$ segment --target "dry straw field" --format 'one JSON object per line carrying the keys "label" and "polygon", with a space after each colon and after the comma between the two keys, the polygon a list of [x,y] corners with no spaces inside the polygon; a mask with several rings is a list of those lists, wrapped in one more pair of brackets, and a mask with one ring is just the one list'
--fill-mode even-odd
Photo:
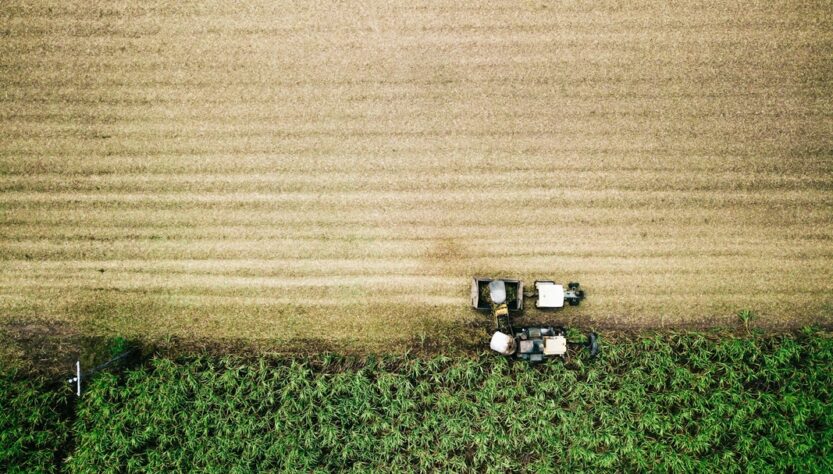
{"label": "dry straw field", "polygon": [[467,307],[468,282],[472,274],[579,280],[588,292],[587,303],[549,318],[599,327],[675,327],[734,324],[739,309],[754,309],[760,325],[780,327],[833,322],[833,10],[830,1],[725,2],[529,1],[337,2],[2,2],[0,16],[0,325],[52,321],[87,333],[258,339],[320,339],[382,348],[417,335],[431,335],[477,318]]}

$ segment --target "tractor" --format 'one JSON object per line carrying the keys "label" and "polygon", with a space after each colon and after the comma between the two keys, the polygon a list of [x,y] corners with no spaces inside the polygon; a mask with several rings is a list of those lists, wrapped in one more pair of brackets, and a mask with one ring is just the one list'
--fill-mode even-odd
{"label": "tractor", "polygon": [[495,328],[490,341],[490,348],[501,354],[534,363],[555,357],[566,358],[568,346],[585,346],[590,353],[591,358],[596,356],[600,350],[597,335],[589,332],[586,344],[568,342],[566,328],[559,326],[512,327],[511,314],[522,313],[524,308],[524,298],[536,298],[536,308],[543,311],[553,310],[564,307],[565,303],[571,306],[578,306],[585,297],[585,293],[577,282],[568,283],[567,288],[550,280],[539,280],[534,282],[534,289],[525,294],[523,281],[512,279],[496,279],[475,277],[472,282],[471,293],[471,304],[474,309],[490,313]]}

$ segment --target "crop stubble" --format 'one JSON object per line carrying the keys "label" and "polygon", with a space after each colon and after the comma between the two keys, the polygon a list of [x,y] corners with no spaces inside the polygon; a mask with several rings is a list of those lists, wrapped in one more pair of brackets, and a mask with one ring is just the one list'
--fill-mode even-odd
{"label": "crop stubble", "polygon": [[104,3],[5,4],[0,11],[0,122],[0,319],[51,319],[76,323],[93,332],[210,337],[322,338],[378,346],[476,317],[466,307],[468,277],[474,274],[576,279],[589,289],[587,303],[556,318],[599,326],[677,326],[727,324],[741,308],[756,310],[760,324],[781,327],[833,321],[833,9],[828,2],[690,3],[647,2],[626,6],[618,2],[514,3],[437,1],[424,4],[377,2],[320,6],[279,2],[194,4],[178,2],[129,5]]}

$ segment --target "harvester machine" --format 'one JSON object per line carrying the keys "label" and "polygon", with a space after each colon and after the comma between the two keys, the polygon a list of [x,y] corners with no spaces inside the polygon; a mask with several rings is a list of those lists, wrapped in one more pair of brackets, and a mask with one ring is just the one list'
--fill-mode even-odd
{"label": "harvester machine", "polygon": [[523,281],[512,279],[475,278],[472,280],[471,301],[473,308],[491,314],[495,328],[490,341],[490,348],[501,354],[533,362],[540,362],[548,358],[559,357],[566,358],[568,346],[585,346],[593,358],[600,352],[596,334],[592,332],[588,334],[587,343],[575,343],[568,341],[566,328],[559,326],[549,326],[513,327],[511,320],[513,315],[521,314],[524,309],[524,297],[536,299],[535,308],[544,311],[553,310],[564,307],[565,303],[571,306],[578,306],[586,296],[579,283],[571,282],[565,287],[550,280],[536,280],[532,291],[525,293]]}

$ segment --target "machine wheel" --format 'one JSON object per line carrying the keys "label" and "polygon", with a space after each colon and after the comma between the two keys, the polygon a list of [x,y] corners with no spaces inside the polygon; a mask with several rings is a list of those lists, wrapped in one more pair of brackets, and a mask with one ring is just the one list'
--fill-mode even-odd
{"label": "machine wheel", "polygon": [[577,292],[576,290],[576,295],[579,300],[583,300],[585,296],[585,294],[584,290],[578,290]]}
{"label": "machine wheel", "polygon": [[578,298],[570,298],[568,301],[570,306],[575,306],[579,305],[580,301],[580,299]]}
{"label": "machine wheel", "polygon": [[568,283],[568,289],[573,290],[575,290],[579,288],[580,284],[577,282],[572,282]]}
{"label": "machine wheel", "polygon": [[594,332],[590,332],[588,335],[588,342],[587,346],[591,359],[595,358],[600,352],[600,347],[597,339],[598,335]]}

